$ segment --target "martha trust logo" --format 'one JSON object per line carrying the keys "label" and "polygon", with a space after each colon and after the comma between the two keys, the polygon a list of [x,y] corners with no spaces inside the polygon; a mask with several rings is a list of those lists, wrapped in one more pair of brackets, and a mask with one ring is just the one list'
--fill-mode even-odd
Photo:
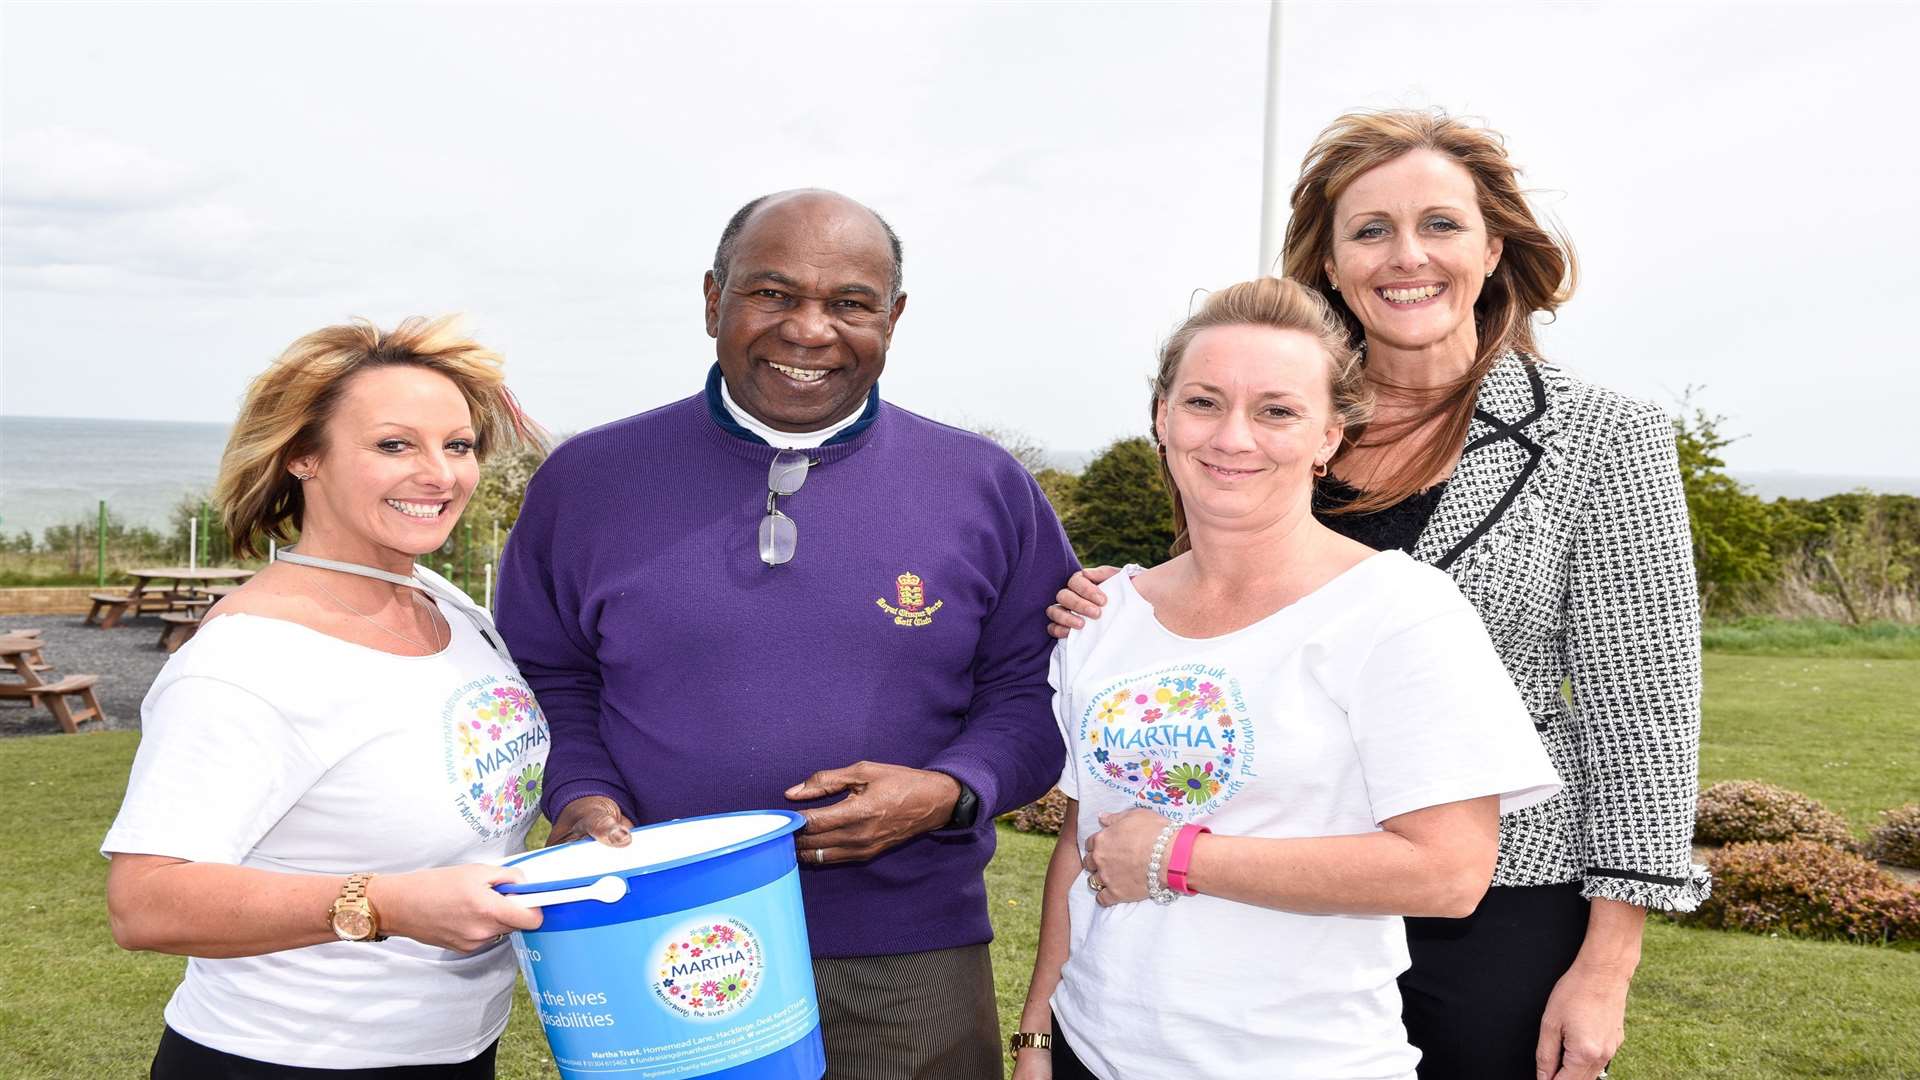
{"label": "martha trust logo", "polygon": [[657,970],[653,988],[657,1001],[674,1014],[688,1019],[716,1019],[739,1011],[753,999],[762,981],[765,962],[758,936],[744,920],[729,916],[709,916],[667,935],[657,947]]}
{"label": "martha trust logo", "polygon": [[1090,779],[1172,819],[1186,821],[1215,812],[1243,788],[1252,774],[1255,732],[1240,685],[1224,668],[1202,664],[1182,664],[1112,681],[1089,698],[1082,712],[1075,755]]}
{"label": "martha trust logo", "polygon": [[454,693],[443,710],[443,747],[446,775],[457,811],[480,836],[491,839],[527,828],[536,812],[543,785],[549,729],[530,689],[518,679],[490,675],[467,684]]}

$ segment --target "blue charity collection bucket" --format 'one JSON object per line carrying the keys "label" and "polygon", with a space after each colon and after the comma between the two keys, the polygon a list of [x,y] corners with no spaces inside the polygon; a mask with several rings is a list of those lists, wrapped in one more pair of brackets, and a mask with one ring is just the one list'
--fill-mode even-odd
{"label": "blue charity collection bucket", "polygon": [[545,908],[542,928],[513,934],[513,946],[560,1073],[565,1080],[616,1076],[661,1080],[820,1080],[826,1068],[793,836],[806,820],[795,812],[774,809],[682,819],[633,830],[631,846],[617,849],[588,839],[525,854],[505,863],[524,872],[526,881],[495,886],[524,905]]}

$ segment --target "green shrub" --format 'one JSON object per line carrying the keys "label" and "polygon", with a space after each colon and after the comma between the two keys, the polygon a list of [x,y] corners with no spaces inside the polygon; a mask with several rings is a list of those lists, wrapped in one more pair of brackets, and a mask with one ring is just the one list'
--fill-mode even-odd
{"label": "green shrub", "polygon": [[1058,835],[1063,825],[1068,799],[1056,787],[1040,799],[1003,816],[1017,831]]}
{"label": "green shrub", "polygon": [[1174,537],[1171,503],[1160,473],[1159,457],[1152,441],[1135,436],[1113,442],[1090,462],[1071,491],[1070,506],[1065,512],[1065,526],[1078,558],[1086,566],[1138,564],[1149,567],[1167,559]]}
{"label": "green shrub", "polygon": [[1881,812],[1883,822],[1871,831],[1867,846],[1869,854],[1882,861],[1910,867],[1920,867],[1920,803],[1910,803],[1896,809]]}
{"label": "green shrub", "polygon": [[1920,941],[1920,890],[1904,885],[1864,857],[1815,841],[1798,840],[1774,843],[1738,843],[1711,854],[1712,893],[1696,912],[1680,918],[1709,927],[1869,942]]}
{"label": "green shrub", "polygon": [[1843,848],[1853,848],[1853,839],[1845,820],[1817,800],[1785,788],[1757,781],[1725,781],[1709,787],[1699,795],[1695,831],[1695,842],[1710,844],[1768,841],[1810,840]]}

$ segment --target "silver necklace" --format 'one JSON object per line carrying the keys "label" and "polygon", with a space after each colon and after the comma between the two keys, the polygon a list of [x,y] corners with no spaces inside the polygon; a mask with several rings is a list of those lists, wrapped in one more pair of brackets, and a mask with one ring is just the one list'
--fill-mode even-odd
{"label": "silver necklace", "polygon": [[[445,645],[432,645],[395,630],[377,621],[370,615],[360,611],[337,596],[316,578],[315,584],[324,594],[344,608],[380,629],[429,653],[438,653]],[[413,595],[410,590],[409,595]]]}

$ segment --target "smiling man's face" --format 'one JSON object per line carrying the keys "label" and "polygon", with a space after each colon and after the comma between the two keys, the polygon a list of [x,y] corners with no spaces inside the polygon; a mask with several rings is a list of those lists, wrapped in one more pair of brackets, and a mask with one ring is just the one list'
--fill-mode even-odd
{"label": "smiling man's face", "polygon": [[730,397],[750,414],[776,430],[799,432],[819,430],[857,411],[882,372],[890,337],[905,305],[906,295],[891,296],[894,267],[888,236],[876,216],[855,202],[827,192],[801,192],[771,197],[756,210],[738,235],[724,283],[709,273],[705,280],[706,323]]}

